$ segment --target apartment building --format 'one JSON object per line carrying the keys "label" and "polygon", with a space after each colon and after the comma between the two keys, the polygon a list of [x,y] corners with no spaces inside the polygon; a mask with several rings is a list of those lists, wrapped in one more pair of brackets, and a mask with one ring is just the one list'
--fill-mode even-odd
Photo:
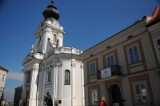
{"label": "apartment building", "polygon": [[160,106],[160,87],[159,89],[160,81],[160,8],[156,7],[152,15],[150,16],[145,16],[140,20],[137,21],[132,25],[112,36],[108,38],[94,46],[85,51],[81,54],[84,65],[84,77],[85,99],[85,106],[96,106],[100,100],[101,97],[105,97],[105,100],[108,106]]}
{"label": "apartment building", "polygon": [[15,88],[14,99],[14,106],[19,106],[20,102],[19,104],[21,98],[22,90],[22,86],[18,87]]}
{"label": "apartment building", "polygon": [[0,67],[0,98],[1,98],[4,88],[5,84],[8,71],[7,69],[1,66]]}

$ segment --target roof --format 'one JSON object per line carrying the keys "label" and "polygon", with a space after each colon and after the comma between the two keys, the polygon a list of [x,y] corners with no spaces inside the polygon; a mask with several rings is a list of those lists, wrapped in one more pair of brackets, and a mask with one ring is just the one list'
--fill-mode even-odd
{"label": "roof", "polygon": [[0,65],[0,70],[2,70],[8,72],[9,70],[1,66]]}
{"label": "roof", "polygon": [[147,26],[150,26],[158,22],[160,22],[160,7],[155,7],[155,8],[151,16],[147,16]]}

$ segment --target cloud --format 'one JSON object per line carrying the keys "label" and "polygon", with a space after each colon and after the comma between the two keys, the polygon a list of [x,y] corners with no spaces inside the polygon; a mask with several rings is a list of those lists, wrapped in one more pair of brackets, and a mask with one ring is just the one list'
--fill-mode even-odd
{"label": "cloud", "polygon": [[7,79],[15,80],[22,81],[23,81],[24,74],[21,72],[9,71],[7,75]]}
{"label": "cloud", "polygon": [[4,91],[4,97],[7,101],[12,102],[14,98],[15,89],[9,88],[5,88]]}

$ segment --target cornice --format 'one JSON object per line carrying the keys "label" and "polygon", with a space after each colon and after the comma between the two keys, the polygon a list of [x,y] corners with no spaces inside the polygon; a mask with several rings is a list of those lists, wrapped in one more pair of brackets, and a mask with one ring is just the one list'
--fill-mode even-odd
{"label": "cornice", "polygon": [[[61,29],[63,28],[58,28],[54,26],[47,23],[44,24],[44,25],[37,29],[37,31],[35,33],[36,37],[37,36],[41,35],[38,33],[41,33],[45,28],[49,28],[53,30],[57,31],[63,34],[65,34],[65,32]],[[60,27],[61,27],[61,26],[60,25]],[[47,31],[47,30],[46,29],[46,31]]]}

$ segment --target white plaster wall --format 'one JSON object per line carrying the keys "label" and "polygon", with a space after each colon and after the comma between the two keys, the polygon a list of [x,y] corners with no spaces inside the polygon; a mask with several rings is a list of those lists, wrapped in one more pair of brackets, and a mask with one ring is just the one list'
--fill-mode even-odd
{"label": "white plaster wall", "polygon": [[82,75],[82,71],[80,67],[81,67],[81,63],[79,62],[74,61],[76,62],[72,64],[76,64],[74,65],[76,66],[73,65],[73,71],[72,69],[73,73],[73,99],[74,97],[73,101],[74,101],[73,105],[77,106],[78,105],[82,105],[83,103],[83,82],[82,77],[83,79]]}
{"label": "white plaster wall", "polygon": [[49,36],[50,38],[52,34],[51,30],[52,31],[50,28],[46,28],[45,27],[44,32],[43,31],[41,37],[42,35],[42,39],[40,40],[42,40],[41,44],[42,42],[41,46],[42,44],[41,48],[40,48],[42,53],[46,53],[48,51],[46,50],[50,48],[47,48],[48,40]]}
{"label": "white plaster wall", "polygon": [[[58,84],[63,85],[61,86],[63,87],[59,86],[59,98],[62,98],[62,106],[82,106],[83,104],[83,80],[81,66],[81,62],[78,62],[73,59],[71,63],[71,60],[65,61],[62,62],[62,70],[60,70],[59,77],[59,81],[60,83]],[[71,84],[69,85],[64,85],[65,70],[70,70]],[[72,67],[71,65],[72,62]]]}
{"label": "white plaster wall", "polygon": [[[61,79],[62,81],[62,86],[63,86],[61,90],[63,92],[62,97],[62,106],[66,105],[67,106],[71,106],[72,102],[71,104],[71,96],[72,98],[71,94],[72,96],[71,91],[71,85],[64,85],[65,69],[66,70],[70,70],[70,76],[72,76],[71,73],[72,75],[71,62],[70,60],[66,61],[63,61],[62,64],[63,65],[62,68],[63,66],[62,70],[63,74],[61,75],[63,75]],[[71,82],[70,82],[72,85],[72,79],[71,77]]]}
{"label": "white plaster wall", "polygon": [[[2,96],[3,88],[4,90],[6,80],[7,72],[2,70],[0,70],[0,97]],[[4,74],[4,79],[2,79],[3,77]]]}
{"label": "white plaster wall", "polygon": [[63,96],[62,97],[62,92],[64,83],[63,78],[64,80],[63,73],[64,71],[62,69],[62,65],[59,65],[58,68],[58,85],[57,86],[58,90],[58,94],[57,94],[59,99],[61,100]]}
{"label": "white plaster wall", "polygon": [[40,106],[41,104],[42,102],[43,104],[43,98],[44,100],[43,95],[43,76],[44,72],[43,71],[39,71],[39,77],[38,88],[38,92],[37,90],[38,94],[38,101],[39,99],[38,105]]}

